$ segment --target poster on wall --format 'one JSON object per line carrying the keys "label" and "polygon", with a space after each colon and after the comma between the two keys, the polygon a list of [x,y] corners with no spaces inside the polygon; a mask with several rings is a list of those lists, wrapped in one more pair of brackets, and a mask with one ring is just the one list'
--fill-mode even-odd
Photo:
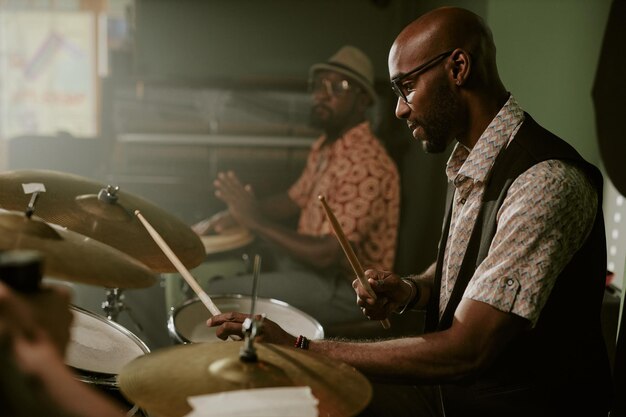
{"label": "poster on wall", "polygon": [[95,61],[95,19],[93,13],[85,12],[11,11],[0,13],[0,135],[6,139],[25,134],[52,135],[63,132],[82,137],[94,136],[97,131]]}

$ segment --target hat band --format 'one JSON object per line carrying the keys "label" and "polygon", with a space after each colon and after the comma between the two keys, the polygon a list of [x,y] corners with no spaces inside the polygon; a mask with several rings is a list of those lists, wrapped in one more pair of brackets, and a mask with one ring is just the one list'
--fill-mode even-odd
{"label": "hat band", "polygon": [[371,86],[372,83],[367,80],[364,76],[359,73],[356,72],[351,68],[345,65],[339,63],[331,62],[327,62],[327,65],[336,67],[347,71],[354,76],[354,78],[366,86]]}

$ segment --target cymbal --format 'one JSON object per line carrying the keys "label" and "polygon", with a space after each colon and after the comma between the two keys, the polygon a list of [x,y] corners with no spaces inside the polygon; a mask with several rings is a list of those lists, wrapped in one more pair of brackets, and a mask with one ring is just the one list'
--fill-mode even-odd
{"label": "cymbal", "polygon": [[23,213],[8,211],[0,211],[0,251],[24,249],[40,251],[44,256],[43,269],[44,275],[79,283],[89,284],[111,288],[144,288],[153,285],[156,281],[154,274],[144,265],[137,260],[111,247],[90,238],[57,226],[53,227],[35,216],[28,218]]}
{"label": "cymbal", "polygon": [[32,196],[23,192],[22,184],[33,183],[43,183],[46,191],[40,194],[35,205],[35,214],[48,222],[60,225],[78,233],[90,237],[115,248],[137,259],[156,272],[176,272],[175,268],[133,213],[138,210],[162,237],[185,266],[190,269],[199,265],[205,257],[203,244],[190,227],[174,216],[169,214],[143,198],[111,188],[95,181],[71,174],[45,170],[20,170],[0,173],[0,207],[11,210],[25,211]]}
{"label": "cymbal", "polygon": [[123,394],[134,403],[151,414],[169,417],[180,417],[192,410],[186,399],[191,396],[245,389],[284,386],[310,386],[313,394],[319,400],[318,409],[320,416],[338,417],[354,416],[366,407],[372,396],[372,387],[368,380],[354,368],[344,363],[304,350],[264,343],[255,344],[259,362],[246,363],[239,360],[239,351],[244,342],[223,342],[190,344],[164,348],[137,358],[123,367],[118,376],[119,385]]}

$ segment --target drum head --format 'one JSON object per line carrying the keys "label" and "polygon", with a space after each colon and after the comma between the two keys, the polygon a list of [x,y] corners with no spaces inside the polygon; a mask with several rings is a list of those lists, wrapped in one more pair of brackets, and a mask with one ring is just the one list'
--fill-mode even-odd
{"label": "drum head", "polygon": [[[206,326],[206,321],[211,315],[203,303],[196,299],[188,301],[181,306],[171,311],[168,321],[168,329],[171,336],[177,341],[181,343],[214,342],[221,341],[215,334],[215,330]],[[255,306],[256,314],[265,314],[267,318],[275,322],[289,333],[296,336],[301,334],[310,339],[322,339],[324,335],[323,328],[319,322],[309,315],[294,307],[279,300],[264,298],[258,298]],[[211,298],[220,311],[225,312],[235,311],[240,312],[249,312],[251,307],[251,297],[241,295],[211,295]]]}
{"label": "drum head", "polygon": [[208,255],[226,252],[232,250],[242,248],[250,244],[254,239],[254,235],[251,234],[248,229],[241,227],[234,227],[225,230],[219,234],[201,236],[200,238],[204,246],[205,252]]}
{"label": "drum head", "polygon": [[147,346],[136,336],[119,324],[75,306],[71,306],[74,317],[71,329],[71,336],[66,355],[66,364],[76,369],[86,382],[92,382],[96,380],[103,380],[107,376],[114,376],[118,374],[122,367],[137,357],[150,352]]}

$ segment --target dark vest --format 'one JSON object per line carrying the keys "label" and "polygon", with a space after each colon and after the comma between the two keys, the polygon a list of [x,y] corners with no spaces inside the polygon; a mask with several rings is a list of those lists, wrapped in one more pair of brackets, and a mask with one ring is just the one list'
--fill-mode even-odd
{"label": "dark vest", "polygon": [[526,118],[515,137],[497,157],[486,187],[480,211],[450,300],[440,320],[438,310],[444,251],[449,230],[454,186],[449,184],[447,212],[439,248],[434,290],[428,308],[426,326],[427,331],[443,330],[451,326],[454,313],[470,280],[478,266],[486,257],[496,229],[496,215],[504,200],[510,186],[518,176],[537,163],[551,159],[560,159],[578,166],[588,175],[598,194],[598,208],[593,228],[583,245],[559,276],[535,327],[511,342],[488,369],[471,379],[458,384],[441,386],[447,417],[462,416],[521,416],[576,415],[592,406],[599,412],[585,415],[606,415],[610,396],[610,371],[608,357],[602,334],[600,318],[606,275],[606,245],[602,206],[602,175],[594,166],[588,163],[568,144],[539,126],[527,113]]}

